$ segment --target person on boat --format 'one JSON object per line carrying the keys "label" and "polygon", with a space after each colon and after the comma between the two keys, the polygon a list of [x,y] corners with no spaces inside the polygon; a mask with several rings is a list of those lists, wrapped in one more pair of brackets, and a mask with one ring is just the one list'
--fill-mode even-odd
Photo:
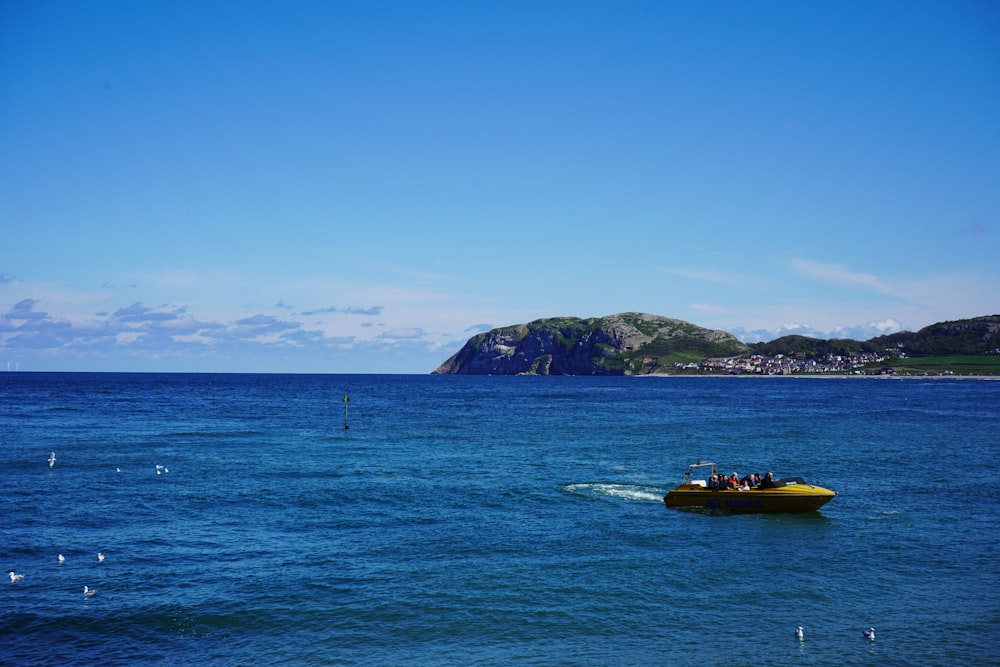
{"label": "person on boat", "polygon": [[759,489],[777,488],[773,480],[773,475],[771,472],[767,472],[762,480],[758,486]]}
{"label": "person on boat", "polygon": [[719,489],[719,480],[718,476],[714,474],[710,476],[708,483],[708,489]]}

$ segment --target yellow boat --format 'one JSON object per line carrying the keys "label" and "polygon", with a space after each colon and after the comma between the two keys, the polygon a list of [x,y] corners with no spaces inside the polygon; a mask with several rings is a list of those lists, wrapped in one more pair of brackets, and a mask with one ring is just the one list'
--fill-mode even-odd
{"label": "yellow boat", "polygon": [[763,485],[746,490],[709,488],[708,480],[692,478],[702,474],[706,476],[718,474],[716,463],[700,462],[688,466],[679,485],[665,495],[664,500],[667,507],[706,509],[750,513],[787,513],[815,511],[838,495],[833,491],[806,483],[801,477],[773,479],[767,488]]}

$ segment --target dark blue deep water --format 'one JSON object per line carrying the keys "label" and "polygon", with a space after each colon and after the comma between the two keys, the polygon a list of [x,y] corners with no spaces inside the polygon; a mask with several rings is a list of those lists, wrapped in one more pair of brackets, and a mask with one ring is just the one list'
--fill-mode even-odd
{"label": "dark blue deep water", "polygon": [[[501,377],[316,375],[5,374],[0,379],[0,569],[25,575],[15,583],[0,579],[0,665],[1000,665],[1000,382],[973,380]],[[661,500],[688,463],[711,458],[727,470],[797,475],[841,494],[819,512],[805,515],[718,515],[668,509]],[[869,625],[878,628],[875,643],[860,637]],[[349,394],[349,430],[344,430],[344,394]],[[792,637],[796,625],[806,628],[803,643]],[[98,591],[85,599],[84,584]]]}

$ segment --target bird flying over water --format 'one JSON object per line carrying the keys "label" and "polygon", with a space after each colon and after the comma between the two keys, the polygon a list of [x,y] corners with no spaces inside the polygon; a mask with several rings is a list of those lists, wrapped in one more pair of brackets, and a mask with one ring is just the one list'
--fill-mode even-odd
{"label": "bird flying over water", "polygon": [[863,637],[869,640],[874,641],[876,637],[875,636],[875,629],[876,628],[872,627],[867,630],[863,630],[862,633]]}
{"label": "bird flying over water", "polygon": [[9,576],[11,583],[14,583],[22,580],[24,576],[23,574],[17,574],[13,571],[9,571]]}
{"label": "bird flying over water", "polygon": [[801,641],[804,639],[804,634],[803,627],[798,625],[795,629],[795,638]]}
{"label": "bird flying over water", "polygon": [[48,460],[49,466],[50,468],[54,467],[54,464],[56,460],[56,457],[54,451],[52,451]]}
{"label": "bird flying over water", "polygon": [[84,585],[83,589],[83,593],[85,597],[91,597],[97,592],[96,589],[92,589],[90,588],[86,585]]}

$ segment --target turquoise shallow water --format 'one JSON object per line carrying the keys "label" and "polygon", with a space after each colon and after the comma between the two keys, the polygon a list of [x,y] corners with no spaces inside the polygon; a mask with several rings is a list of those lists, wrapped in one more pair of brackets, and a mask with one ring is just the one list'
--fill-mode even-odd
{"label": "turquoise shallow water", "polygon": [[[993,488],[1000,472],[1000,382],[965,380],[383,376],[176,375],[6,373],[0,376],[0,516],[0,568],[26,575],[18,583],[0,582],[0,665],[221,665],[353,664],[364,665],[721,665],[743,660],[759,665],[998,665],[1000,516]],[[727,469],[797,475],[841,494],[819,512],[806,515],[715,515],[666,509],[661,498],[691,461],[711,457]],[[860,637],[869,625],[879,629],[874,644]],[[344,430],[344,394],[350,394],[349,429]],[[795,625],[805,626],[805,642],[793,638]],[[85,599],[83,584],[99,591]]]}

